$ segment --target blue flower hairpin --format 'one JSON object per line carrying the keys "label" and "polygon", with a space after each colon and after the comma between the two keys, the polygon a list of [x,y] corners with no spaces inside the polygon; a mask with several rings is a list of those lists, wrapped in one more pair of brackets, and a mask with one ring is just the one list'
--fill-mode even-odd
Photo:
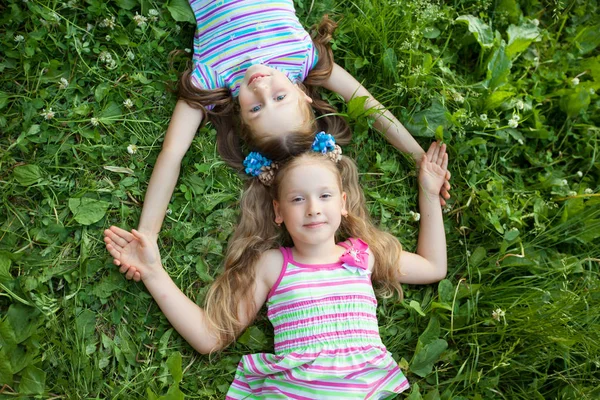
{"label": "blue flower hairpin", "polygon": [[323,132],[318,133],[315,138],[312,145],[312,150],[318,152],[322,152],[320,153],[325,154],[328,152],[334,151],[336,145],[335,140],[333,136],[322,131]]}
{"label": "blue flower hairpin", "polygon": [[271,167],[272,161],[268,159],[259,153],[257,152],[250,152],[243,162],[243,166],[245,167],[245,173],[251,176],[257,177],[264,171],[263,167]]}

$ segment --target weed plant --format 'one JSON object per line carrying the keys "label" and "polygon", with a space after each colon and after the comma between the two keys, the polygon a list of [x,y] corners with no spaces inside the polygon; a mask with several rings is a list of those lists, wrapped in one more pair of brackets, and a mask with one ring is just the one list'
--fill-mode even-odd
{"label": "weed plant", "polygon": [[[597,1],[572,0],[338,1],[295,1],[299,17],[307,27],[327,12],[341,22],[333,43],[335,58],[401,119],[424,148],[437,137],[449,145],[454,197],[444,211],[449,257],[449,277],[438,284],[422,287],[405,286],[405,300],[380,299],[379,316],[381,337],[411,381],[410,399],[600,399],[600,283],[599,278],[600,200],[600,98],[600,12]],[[193,18],[185,1],[154,2],[149,0],[6,0],[0,6],[0,397],[9,398],[95,399],[223,399],[242,354],[272,350],[272,330],[263,312],[236,344],[210,357],[197,354],[171,327],[142,285],[124,280],[109,258],[102,240],[102,231],[113,223],[128,229],[137,226],[144,195],[176,98],[170,90],[189,57],[181,56],[168,63],[171,50],[192,48]],[[236,221],[241,180],[217,157],[213,130],[210,125],[200,129],[185,159],[159,240],[167,270],[184,292],[199,304],[219,270],[226,243]],[[346,105],[335,94],[324,94],[351,121],[355,140],[343,151],[357,159],[372,215],[410,250],[415,248],[417,228],[415,166],[376,134],[359,98]]]}

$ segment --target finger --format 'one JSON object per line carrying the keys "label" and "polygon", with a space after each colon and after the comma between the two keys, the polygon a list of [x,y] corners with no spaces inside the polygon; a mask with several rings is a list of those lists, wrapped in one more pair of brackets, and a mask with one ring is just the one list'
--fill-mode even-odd
{"label": "finger", "polygon": [[130,280],[132,279],[137,271],[135,268],[136,267],[130,267],[125,276],[126,276],[127,279]]}
{"label": "finger", "polygon": [[444,189],[447,191],[449,191],[451,188],[451,186],[449,182],[447,181],[445,181],[443,185]]}
{"label": "finger", "polygon": [[443,197],[440,196],[440,204],[443,208],[446,204],[446,202]]}
{"label": "finger", "polygon": [[117,265],[117,266],[121,265],[121,261],[118,259],[113,259],[113,264]]}
{"label": "finger", "polygon": [[[446,170],[447,170],[448,162],[448,154],[445,152],[443,155],[441,164],[440,164],[443,169]],[[448,172],[446,175],[448,176]]]}
{"label": "finger", "polygon": [[441,192],[441,196],[446,200],[450,198],[451,196],[451,195],[448,191],[444,190]]}
{"label": "finger", "polygon": [[109,230],[111,232],[128,241],[129,243],[129,241],[133,240],[133,235],[129,232],[121,228],[115,226],[111,226]]}
{"label": "finger", "polygon": [[122,253],[124,248],[113,241],[109,237],[105,237],[104,240],[108,249],[109,244],[115,252]]}
{"label": "finger", "polygon": [[449,170],[447,170],[446,173],[446,181],[449,181],[451,178],[451,174]]}
{"label": "finger", "polygon": [[116,233],[111,230],[106,230],[105,233],[105,237],[110,239],[111,240],[115,243],[122,247],[126,246],[130,240],[128,240]]}
{"label": "finger", "polygon": [[109,252],[110,255],[115,259],[120,259],[121,255],[120,251],[119,251],[111,244],[107,244],[106,247]]}
{"label": "finger", "polygon": [[129,266],[124,264],[125,265],[123,265],[119,268],[119,272],[123,274],[124,274],[129,270]]}
{"label": "finger", "polygon": [[444,157],[446,154],[446,145],[444,142],[440,147],[437,156],[438,156],[436,160],[435,161],[437,165],[442,166],[443,161]]}
{"label": "finger", "polygon": [[430,146],[426,154],[427,154],[429,160],[432,160],[434,154],[437,149],[437,142],[433,142]]}
{"label": "finger", "polygon": [[140,273],[136,271],[133,277],[133,280],[137,282],[139,282],[141,279],[141,275]]}

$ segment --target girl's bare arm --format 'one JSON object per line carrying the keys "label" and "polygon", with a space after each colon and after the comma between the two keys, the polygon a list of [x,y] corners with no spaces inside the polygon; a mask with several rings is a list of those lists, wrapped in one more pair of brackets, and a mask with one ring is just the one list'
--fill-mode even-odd
{"label": "girl's bare arm", "polygon": [[203,118],[203,111],[190,107],[184,100],[178,100],[165,136],[163,146],[155,164],[147,190],[139,223],[138,230],[146,234],[155,240],[162,225],[166,211],[179,176],[181,161],[188,150]]}

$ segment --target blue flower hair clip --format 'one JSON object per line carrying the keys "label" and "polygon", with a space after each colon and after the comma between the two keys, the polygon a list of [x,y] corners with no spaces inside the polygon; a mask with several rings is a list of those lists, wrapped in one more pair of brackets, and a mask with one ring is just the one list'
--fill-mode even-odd
{"label": "blue flower hair clip", "polygon": [[278,165],[265,157],[261,154],[257,152],[251,152],[246,157],[243,162],[243,166],[245,167],[245,173],[249,175],[254,177],[258,177],[261,182],[265,185],[269,187],[272,182],[274,177],[274,170],[277,169]]}
{"label": "blue flower hair clip", "polygon": [[328,134],[323,131],[317,134],[313,142],[312,146],[312,150],[323,154],[328,156],[332,161],[337,162],[342,158],[342,150],[340,146],[335,143],[335,138],[330,134]]}
{"label": "blue flower hair clip", "polygon": [[336,145],[335,140],[333,136],[322,131],[317,134],[313,142],[312,146],[312,150],[317,152],[321,152],[322,154],[326,154],[327,152],[334,151]]}

